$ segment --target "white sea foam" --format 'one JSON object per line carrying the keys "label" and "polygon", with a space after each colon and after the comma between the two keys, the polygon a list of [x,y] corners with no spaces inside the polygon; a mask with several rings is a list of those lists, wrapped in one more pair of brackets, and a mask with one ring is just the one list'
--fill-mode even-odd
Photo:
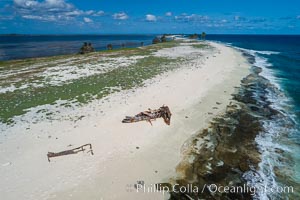
{"label": "white sea foam", "polygon": [[[233,46],[235,48],[242,51],[245,51],[251,55],[255,55],[254,56],[258,54],[269,55],[276,54],[280,54],[280,52],[272,51],[261,51],[249,49],[242,48]],[[232,44],[228,43],[226,44],[230,45]]]}
{"label": "white sea foam", "polygon": [[280,54],[280,52],[270,51],[256,51],[256,53],[267,55],[278,54]]}
{"label": "white sea foam", "polygon": [[256,56],[254,65],[263,69],[261,73],[259,74],[266,78],[274,85],[279,89],[281,89],[280,83],[280,79],[276,78],[275,73],[271,68],[272,66],[271,62],[270,64],[267,59],[260,56]]}
{"label": "white sea foam", "polygon": [[[287,135],[291,134],[295,130],[291,128],[295,122],[293,119],[293,113],[288,112],[290,104],[289,98],[284,94],[280,84],[282,80],[276,77],[276,72],[272,69],[272,65],[264,55],[280,54],[279,52],[269,51],[259,51],[235,47],[233,47],[255,57],[255,61],[252,65],[262,68],[260,75],[269,80],[274,87],[267,89],[267,98],[271,103],[270,107],[271,107],[280,113],[280,117],[264,121],[263,122],[263,131],[258,134],[255,139],[258,149],[261,154],[261,162],[258,164],[259,170],[253,168],[242,176],[247,180],[248,184],[258,189],[253,199],[259,200],[280,199],[282,198],[282,194],[276,193],[271,193],[261,189],[262,188],[277,188],[283,185],[276,180],[275,168],[279,169],[284,168],[287,172],[287,173],[292,171],[292,166],[290,166],[283,160],[285,159],[281,153],[281,151],[292,155],[294,146],[289,146],[285,143]],[[231,43],[226,45],[231,46]],[[258,96],[260,94],[253,94]],[[290,174],[284,174],[288,176]]]}
{"label": "white sea foam", "polygon": [[269,55],[274,54],[278,54],[281,52],[267,51],[259,51],[248,49],[236,47],[233,48],[235,48],[242,51],[247,53],[255,57],[255,61],[254,65],[263,69],[261,73],[259,74],[266,78],[274,85],[279,89],[281,89],[280,82],[281,80],[276,77],[275,73],[272,69],[272,64],[268,62],[268,59],[261,56],[258,54]]}
{"label": "white sea foam", "polygon": [[[273,120],[263,122],[263,128],[267,131],[262,132],[257,136],[255,140],[261,154],[261,161],[259,164],[259,169],[257,173],[260,180],[255,183],[255,187],[260,188],[278,188],[280,184],[276,181],[276,177],[274,169],[275,168],[283,167],[285,165],[279,161],[281,156],[278,152],[277,154],[276,151],[281,150],[285,152],[290,152],[291,150],[286,146],[278,142],[277,139],[281,137],[282,128],[277,125],[277,121]],[[272,193],[268,193],[263,190],[257,190],[257,195],[258,199],[265,200],[269,200],[271,196],[273,198],[281,194]]]}
{"label": "white sea foam", "polygon": [[263,69],[260,75],[269,80],[274,87],[267,88],[267,98],[271,105],[269,106],[276,110],[280,113],[277,118],[276,116],[269,120],[263,121],[263,130],[257,135],[255,140],[260,153],[261,153],[261,161],[258,166],[258,170],[253,169],[245,173],[244,177],[250,185],[257,188],[257,192],[253,199],[266,200],[275,199],[283,194],[275,193],[267,193],[259,188],[276,188],[281,187],[282,183],[277,182],[274,169],[283,167],[288,170],[292,170],[292,167],[283,161],[284,159],[282,156],[281,151],[292,154],[292,147],[285,144],[286,137],[293,131],[293,126],[294,122],[292,113],[289,113],[287,107],[289,107],[290,101],[288,97],[282,92],[280,85],[280,79],[276,78],[276,74],[272,69],[272,64],[267,61],[269,60],[260,54],[267,55],[278,53],[266,51],[264,52],[238,48],[244,51],[255,57],[255,61],[254,65]]}

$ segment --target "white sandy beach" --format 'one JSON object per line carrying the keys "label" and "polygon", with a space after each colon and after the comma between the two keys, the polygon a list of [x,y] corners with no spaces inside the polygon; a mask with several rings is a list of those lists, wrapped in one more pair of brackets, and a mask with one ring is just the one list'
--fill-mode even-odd
{"label": "white sandy beach", "polygon": [[[196,55],[193,60],[177,70],[163,74],[147,82],[145,87],[115,93],[102,100],[98,100],[82,107],[78,107],[74,113],[85,116],[76,122],[65,120],[44,121],[34,124],[25,124],[11,128],[5,133],[7,137],[1,138],[0,149],[0,189],[1,199],[10,200],[24,199],[28,200],[39,199],[57,199],[61,200],[72,199],[91,199],[95,200],[124,199],[162,199],[167,198],[168,194],[135,192],[133,184],[141,180],[147,185],[168,181],[175,173],[175,169],[181,158],[182,145],[192,135],[201,129],[206,128],[209,121],[215,116],[222,113],[231,100],[231,95],[239,84],[241,79],[248,74],[249,65],[240,52],[220,44],[209,42],[214,48],[208,51],[197,49],[192,50],[188,47],[176,47],[160,52],[163,56],[180,54],[185,55],[185,50]],[[164,104],[168,105],[172,113],[171,125],[167,126],[161,118],[153,122],[153,126],[146,122],[126,124],[120,123],[126,115],[134,115],[149,108],[156,109]],[[57,152],[82,145],[90,142],[93,146],[94,155],[83,153],[53,158],[49,164],[46,155],[48,151]],[[67,111],[61,115],[73,114]]]}

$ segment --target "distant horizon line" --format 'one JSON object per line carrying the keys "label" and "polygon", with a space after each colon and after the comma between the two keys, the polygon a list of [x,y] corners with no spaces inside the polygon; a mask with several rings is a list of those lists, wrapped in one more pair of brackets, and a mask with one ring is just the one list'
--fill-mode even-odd
{"label": "distant horizon line", "polygon": [[[20,36],[24,35],[35,36],[51,36],[49,35],[55,36],[59,36],[78,35],[98,35],[102,36],[113,35],[160,35],[164,34],[171,35],[187,35],[196,34],[194,33],[23,33],[0,33],[0,36]],[[254,34],[248,33],[250,34],[242,33],[241,34],[235,33],[206,33],[206,35],[259,35],[282,36],[299,36],[300,34],[284,34],[286,33],[278,34]],[[195,33],[200,35],[203,32],[198,32],[200,33]]]}

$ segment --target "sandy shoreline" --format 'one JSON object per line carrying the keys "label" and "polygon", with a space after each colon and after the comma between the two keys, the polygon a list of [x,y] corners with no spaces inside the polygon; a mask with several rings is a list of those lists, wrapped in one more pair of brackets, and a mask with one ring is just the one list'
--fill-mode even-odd
{"label": "sandy shoreline", "polygon": [[[0,187],[0,191],[4,199],[132,199],[159,199],[169,197],[156,193],[137,193],[130,186],[140,180],[144,181],[147,185],[166,181],[175,174],[175,168],[181,158],[180,152],[183,144],[188,138],[198,131],[206,127],[210,119],[223,112],[225,108],[229,103],[236,86],[240,85],[240,80],[247,75],[249,66],[246,60],[238,51],[220,44],[209,43],[215,48],[207,52],[195,51],[196,57],[186,66],[164,74],[154,79],[145,87],[120,92],[110,95],[106,101],[100,100],[86,106],[78,108],[77,113],[85,116],[75,123],[66,121],[41,122],[36,124],[32,124],[28,131],[23,125],[9,131],[23,133],[9,137],[2,141],[0,154],[1,166],[0,174],[2,179]],[[162,119],[153,122],[153,126],[145,122],[130,124],[119,123],[125,115],[133,115],[148,108],[157,108],[164,104],[169,105],[172,113],[171,126],[169,127],[164,124]],[[47,151],[60,151],[68,148],[69,143],[75,147],[86,143],[92,143],[95,155],[80,154],[55,158],[49,164],[46,157]]]}

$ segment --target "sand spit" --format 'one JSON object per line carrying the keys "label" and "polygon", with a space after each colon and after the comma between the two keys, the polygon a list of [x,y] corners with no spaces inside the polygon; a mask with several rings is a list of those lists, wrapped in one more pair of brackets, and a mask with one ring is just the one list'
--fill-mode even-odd
{"label": "sand spit", "polygon": [[[136,88],[111,94],[104,99],[96,100],[86,105],[61,111],[57,116],[78,116],[78,120],[74,121],[66,120],[45,120],[30,124],[24,121],[8,129],[3,133],[8,136],[1,139],[0,162],[1,174],[0,192],[2,197],[7,200],[22,199],[62,199],[160,199],[169,198],[168,194],[153,192],[136,192],[134,185],[138,181],[142,181],[147,185],[168,181],[177,174],[175,168],[182,159],[181,149],[184,142],[200,130],[207,128],[209,122],[216,116],[223,113],[229,103],[236,86],[240,85],[240,80],[248,74],[248,63],[241,53],[229,47],[219,44],[208,42],[209,48],[204,50],[200,48],[194,48],[193,56],[181,63],[179,68],[162,74],[145,82],[144,87]],[[148,108],[158,108],[163,104],[169,105],[172,113],[171,125],[167,127],[161,118],[153,122],[153,126],[145,122],[130,124],[122,124],[121,120],[127,115],[133,115]],[[93,146],[94,155],[82,153],[74,155],[54,158],[49,164],[46,154],[49,150],[55,152],[82,145],[90,142]],[[183,51],[182,47],[169,48],[176,55]],[[192,46],[183,48],[191,50]],[[163,51],[164,56],[169,54]]]}

